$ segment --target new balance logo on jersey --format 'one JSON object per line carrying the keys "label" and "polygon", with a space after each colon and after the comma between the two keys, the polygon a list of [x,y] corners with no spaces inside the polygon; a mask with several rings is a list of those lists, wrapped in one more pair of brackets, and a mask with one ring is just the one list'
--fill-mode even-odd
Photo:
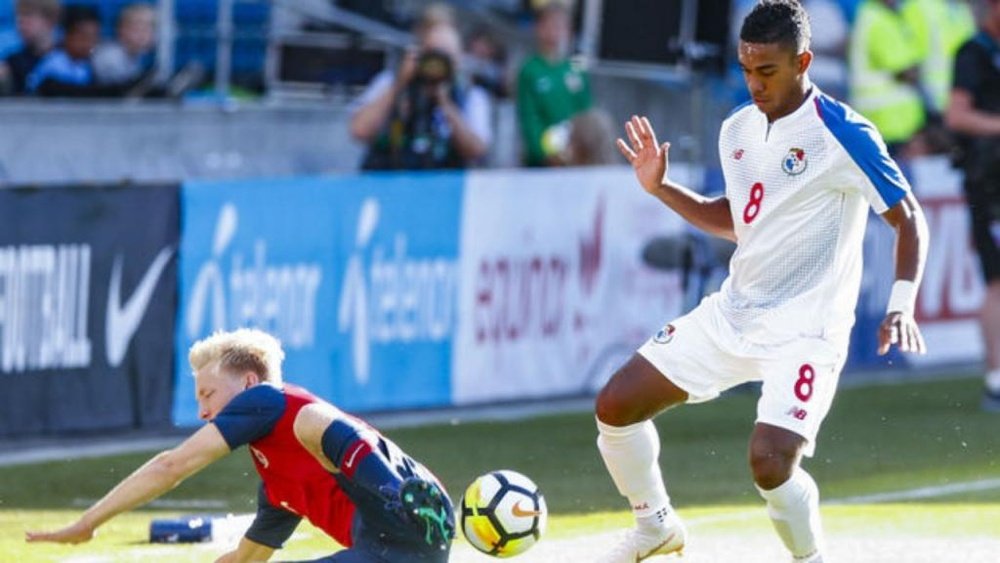
{"label": "new balance logo on jersey", "polygon": [[808,414],[806,410],[800,408],[795,406],[793,406],[788,410],[786,414],[795,418],[799,420],[804,420]]}

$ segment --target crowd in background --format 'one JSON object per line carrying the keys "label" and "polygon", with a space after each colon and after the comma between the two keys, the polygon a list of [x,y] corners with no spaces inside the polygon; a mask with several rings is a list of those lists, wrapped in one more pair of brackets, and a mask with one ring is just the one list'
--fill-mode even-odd
{"label": "crowd in background", "polygon": [[572,59],[572,8],[568,3],[548,2],[537,9],[534,26],[537,49],[522,62],[515,78],[505,67],[501,47],[483,29],[474,33],[463,50],[453,11],[445,4],[432,4],[426,9],[414,29],[416,44],[407,52],[398,68],[381,72],[358,99],[351,123],[351,134],[358,140],[369,144],[362,169],[390,169],[462,168],[479,164],[486,155],[493,135],[491,105],[498,99],[514,91],[525,166],[584,165],[610,163],[613,158],[612,132],[609,117],[593,107],[588,77],[579,59]]}
{"label": "crowd in background", "polygon": [[139,2],[123,6],[117,16],[113,39],[102,40],[101,16],[96,7],[85,5],[60,6],[59,0],[17,0],[15,5],[16,27],[21,47],[0,61],[0,95],[84,98],[177,96],[195,84],[200,77],[199,69],[189,67],[171,77],[159,79],[153,65],[156,42],[156,10],[152,4]]}
{"label": "crowd in background", "polygon": [[[505,67],[504,48],[483,31],[471,36],[463,55],[453,54],[454,101],[462,110],[449,118],[445,111],[423,118],[421,104],[408,99],[404,86],[412,82],[413,55],[395,74],[395,83],[386,71],[375,83],[381,92],[395,91],[394,98],[373,99],[371,88],[360,98],[351,131],[359,141],[372,142],[370,155],[388,150],[397,157],[365,160],[364,168],[426,168],[478,166],[492,137],[490,125],[481,119],[495,99],[512,91],[520,133],[522,164],[532,167],[614,162],[614,151],[610,141],[616,130],[606,113],[593,101],[584,59],[574,55],[573,17],[574,2],[537,2],[534,23],[535,49],[512,70]],[[815,23],[811,45],[815,58],[809,76],[826,92],[849,103],[877,126],[894,156],[905,159],[928,154],[953,152],[956,143],[944,120],[952,86],[954,61],[959,48],[977,32],[972,7],[966,0],[803,0]],[[735,52],[739,24],[756,0],[736,0],[731,11],[731,52]],[[733,57],[728,85],[736,98],[747,96]],[[454,17],[445,15],[431,24],[455,28]],[[471,126],[477,146],[465,151],[470,144],[463,125]],[[428,13],[450,14],[447,6],[433,4]],[[418,30],[416,52],[430,50]],[[426,158],[402,157],[405,152],[438,155]],[[453,136],[457,155],[445,150]],[[466,94],[461,84],[464,79],[470,84]],[[375,122],[383,126],[376,136]]]}
{"label": "crowd in background", "polygon": [[[448,4],[430,4],[412,30],[416,42],[399,67],[381,72],[357,100],[350,133],[371,148],[362,168],[450,168],[482,165],[494,136],[495,102],[509,98],[515,103],[524,166],[547,166],[610,162],[614,157],[610,119],[592,99],[589,79],[572,30],[579,27],[580,2],[569,0],[532,0],[535,48],[520,60],[510,60],[509,49],[484,26],[462,30]],[[955,54],[976,28],[970,4],[967,0],[802,0],[814,23],[811,47],[815,55],[810,77],[826,92],[849,102],[876,125],[896,156],[907,157],[951,150],[951,137],[943,126]],[[204,78],[200,68],[186,68],[171,79],[154,69],[156,11],[151,3],[126,4],[116,15],[114,33],[102,32],[100,15],[92,4],[60,5],[59,0],[15,0],[16,28],[21,47],[0,61],[0,95],[79,97],[143,97],[178,96]],[[436,53],[448,68],[439,83],[428,86],[420,62]],[[734,48],[741,19],[757,0],[733,0],[730,29]],[[745,92],[735,71],[728,81],[737,97]],[[732,56],[730,69],[738,69]]]}

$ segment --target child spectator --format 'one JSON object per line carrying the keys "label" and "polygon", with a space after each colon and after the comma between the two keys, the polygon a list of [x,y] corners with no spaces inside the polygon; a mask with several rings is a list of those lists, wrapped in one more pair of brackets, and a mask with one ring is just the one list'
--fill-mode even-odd
{"label": "child spectator", "polygon": [[119,84],[135,81],[152,67],[152,56],[155,44],[156,13],[151,5],[143,3],[134,3],[123,8],[119,15],[116,32],[116,40],[102,43],[94,52],[92,60],[95,79],[98,84]]}
{"label": "child spectator", "polygon": [[64,12],[64,40],[62,46],[45,56],[26,80],[27,92],[42,95],[74,95],[74,87],[85,87],[94,84],[91,54],[100,39],[100,21],[98,13],[91,7],[74,5],[66,8]]}

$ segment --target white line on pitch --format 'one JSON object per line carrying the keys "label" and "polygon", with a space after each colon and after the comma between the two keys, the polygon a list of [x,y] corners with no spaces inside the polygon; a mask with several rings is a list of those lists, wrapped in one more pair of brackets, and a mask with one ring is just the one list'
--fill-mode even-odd
{"label": "white line on pitch", "polygon": [[945,484],[945,485],[921,487],[905,490],[854,496],[837,499],[831,499],[827,504],[854,504],[888,502],[908,500],[934,498],[964,493],[990,490],[1000,488],[1000,478]]}
{"label": "white line on pitch", "polygon": [[[907,500],[924,499],[943,497],[958,494],[996,489],[1000,488],[1000,478],[947,484],[948,485],[921,487],[912,489],[830,499],[823,501],[824,505],[858,504],[891,502]],[[763,513],[757,508],[751,509],[739,509],[724,513],[699,516],[684,519],[689,525],[702,525],[746,520],[761,517]]]}

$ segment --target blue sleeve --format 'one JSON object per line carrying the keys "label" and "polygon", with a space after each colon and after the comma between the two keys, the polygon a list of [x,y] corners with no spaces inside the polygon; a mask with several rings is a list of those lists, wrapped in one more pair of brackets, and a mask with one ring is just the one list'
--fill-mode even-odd
{"label": "blue sleeve", "polygon": [[260,384],[252,387],[235,396],[212,421],[217,427],[231,450],[262,438],[271,432],[283,414],[286,406],[285,396],[280,389],[268,384]]}
{"label": "blue sleeve", "polygon": [[817,110],[825,125],[861,170],[868,182],[864,190],[870,202],[877,212],[881,213],[897,204],[910,190],[908,182],[895,162],[889,155],[886,147],[879,134],[872,124],[852,110],[828,97],[821,95],[815,98]]}
{"label": "blue sleeve", "polygon": [[273,506],[268,500],[264,486],[262,482],[258,491],[258,509],[254,519],[244,536],[254,542],[275,549],[281,549],[284,543],[290,537],[301,520],[301,517],[283,509]]}
{"label": "blue sleeve", "polygon": [[55,66],[54,60],[51,54],[42,59],[32,71],[27,75],[25,87],[27,92],[32,93],[36,92],[41,83],[52,74]]}

